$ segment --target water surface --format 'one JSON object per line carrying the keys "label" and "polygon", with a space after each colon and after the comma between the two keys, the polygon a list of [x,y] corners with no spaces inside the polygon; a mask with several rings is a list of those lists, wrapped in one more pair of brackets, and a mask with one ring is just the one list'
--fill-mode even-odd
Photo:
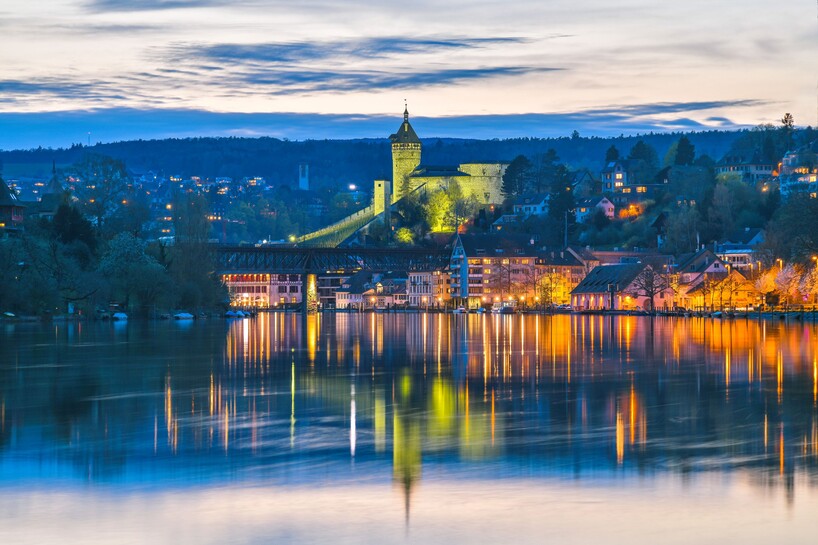
{"label": "water surface", "polygon": [[812,324],[631,317],[333,314],[311,316],[264,314],[253,320],[133,323],[3,324],[0,330],[0,540],[4,543],[590,543],[770,543],[812,543],[818,509],[818,330]]}

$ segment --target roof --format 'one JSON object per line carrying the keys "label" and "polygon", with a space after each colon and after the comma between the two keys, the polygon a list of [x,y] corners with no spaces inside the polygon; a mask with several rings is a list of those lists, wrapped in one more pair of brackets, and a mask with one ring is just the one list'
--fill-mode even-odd
{"label": "roof", "polygon": [[24,205],[18,200],[17,196],[5,182],[0,177],[0,206],[8,206],[23,207]]}
{"label": "roof", "polygon": [[410,175],[410,177],[466,177],[470,175],[461,171],[455,166],[435,166],[419,165]]}
{"label": "roof", "polygon": [[640,263],[632,264],[606,265],[597,266],[591,271],[586,276],[571,293],[574,294],[608,292],[610,285],[616,285],[616,291],[625,290],[642,271],[648,265]]}
{"label": "roof", "polygon": [[610,200],[603,196],[604,197],[594,197],[580,200],[575,204],[580,207],[584,206],[587,207],[596,207],[604,201],[610,204],[614,204]]}
{"label": "roof", "polygon": [[684,273],[703,272],[716,261],[721,261],[710,249],[702,249],[693,254],[687,254],[679,256],[677,266],[677,270]]}
{"label": "roof", "polygon": [[550,200],[550,195],[544,194],[523,194],[518,197],[514,202],[515,206],[523,205],[540,204],[546,202]]}
{"label": "roof", "polygon": [[759,241],[763,241],[763,230],[760,228],[752,228],[746,227],[746,228],[737,230],[731,233],[725,238],[724,242],[729,244],[744,245],[750,244],[755,239],[760,236]]}
{"label": "roof", "polygon": [[394,144],[411,143],[420,144],[421,142],[408,120],[408,106],[404,113],[404,120],[399,129],[395,133],[390,136],[390,140]]}
{"label": "roof", "polygon": [[532,243],[532,239],[530,235],[520,234],[482,234],[478,235],[460,235],[459,238],[465,252],[466,256],[472,257],[479,256],[522,256],[520,255],[532,256],[536,254],[536,246]]}
{"label": "roof", "polygon": [[565,267],[582,267],[583,263],[571,252],[562,250],[547,250],[549,249],[537,253],[537,263],[541,265]]}

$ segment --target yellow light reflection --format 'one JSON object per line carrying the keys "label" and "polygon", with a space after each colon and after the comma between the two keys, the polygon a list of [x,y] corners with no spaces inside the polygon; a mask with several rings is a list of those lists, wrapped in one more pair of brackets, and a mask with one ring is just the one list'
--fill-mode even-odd
{"label": "yellow light reflection", "polygon": [[620,410],[618,409],[616,413],[616,421],[615,438],[616,450],[617,464],[622,464],[624,459],[624,449],[625,439],[623,418]]}

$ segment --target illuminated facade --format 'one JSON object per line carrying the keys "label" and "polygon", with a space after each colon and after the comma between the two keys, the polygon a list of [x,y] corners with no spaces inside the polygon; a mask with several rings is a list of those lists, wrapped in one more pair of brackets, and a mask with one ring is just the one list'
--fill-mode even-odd
{"label": "illuminated facade", "polygon": [[423,309],[439,307],[449,299],[448,286],[449,277],[440,271],[422,271],[420,272],[409,272],[408,277],[407,289],[408,295],[408,306]]}
{"label": "illuminated facade", "polygon": [[[391,204],[403,197],[405,192],[410,192],[423,188],[428,191],[440,189],[447,190],[451,183],[455,182],[459,185],[464,197],[473,197],[483,204],[503,203],[502,178],[508,163],[462,163],[456,166],[429,166],[421,164],[422,144],[410,122],[408,108],[404,112],[404,120],[397,132],[390,136],[392,147],[392,183],[390,189],[387,185],[386,190],[391,192],[391,199],[387,199]],[[375,208],[380,208],[379,188],[378,184],[384,182],[380,180],[375,182]]]}

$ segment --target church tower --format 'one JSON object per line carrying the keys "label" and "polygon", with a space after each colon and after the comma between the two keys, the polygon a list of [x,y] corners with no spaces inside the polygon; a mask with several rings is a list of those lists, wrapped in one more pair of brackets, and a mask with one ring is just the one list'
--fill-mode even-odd
{"label": "church tower", "polygon": [[392,203],[403,197],[404,191],[409,190],[409,175],[419,166],[421,159],[421,142],[414,130],[409,122],[408,105],[404,112],[404,120],[397,132],[390,136],[392,147],[393,174],[392,181]]}

